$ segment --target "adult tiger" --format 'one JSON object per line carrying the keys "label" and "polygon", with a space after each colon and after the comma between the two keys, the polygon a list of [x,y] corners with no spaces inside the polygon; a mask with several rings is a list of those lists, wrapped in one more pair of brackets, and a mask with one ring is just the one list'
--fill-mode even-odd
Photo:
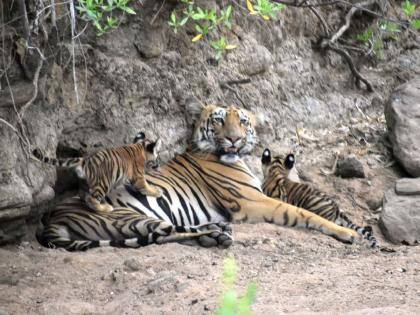
{"label": "adult tiger", "polygon": [[[244,222],[270,222],[278,225],[302,227],[316,229],[341,241],[350,243],[361,240],[361,236],[353,230],[339,226],[313,213],[267,196],[262,193],[260,181],[249,169],[240,157],[252,152],[256,139],[255,125],[256,121],[255,116],[248,111],[231,106],[227,107],[212,105],[204,106],[193,103],[186,108],[195,122],[190,148],[183,154],[178,155],[158,170],[147,175],[147,181],[161,189],[164,194],[158,198],[143,195],[127,185],[114,189],[105,199],[114,207],[121,207],[128,211],[135,211],[137,216],[133,222],[125,222],[122,218],[81,211],[81,203],[73,201],[61,204],[44,219],[45,229],[38,235],[42,243],[74,250],[83,249],[104,245],[137,247],[155,242],[160,243],[188,238],[197,240],[201,244],[207,246],[216,245],[229,246],[232,242],[229,226],[217,222],[223,221]],[[153,223],[140,224],[151,219]]]}

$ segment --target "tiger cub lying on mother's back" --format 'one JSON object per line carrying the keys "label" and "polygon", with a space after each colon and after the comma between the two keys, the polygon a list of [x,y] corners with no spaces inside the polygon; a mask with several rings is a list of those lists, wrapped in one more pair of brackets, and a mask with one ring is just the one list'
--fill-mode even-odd
{"label": "tiger cub lying on mother's back", "polygon": [[79,178],[84,180],[88,187],[80,190],[80,197],[85,200],[88,206],[95,211],[113,211],[112,205],[101,203],[105,197],[110,191],[124,180],[128,180],[133,186],[143,194],[156,197],[160,197],[162,193],[160,189],[147,183],[145,177],[145,173],[146,169],[156,169],[159,165],[158,157],[161,144],[161,140],[153,141],[147,139],[144,133],[142,131],[136,135],[132,144],[114,148],[103,149],[84,158],[78,158],[58,159],[45,157],[37,148],[32,152],[38,159],[46,163],[67,168],[74,168]]}
{"label": "tiger cub lying on mother's back", "polygon": [[352,223],[350,219],[340,210],[336,202],[326,194],[314,188],[310,184],[296,182],[288,177],[295,164],[295,158],[293,154],[288,154],[286,157],[280,156],[271,157],[271,153],[269,149],[264,149],[262,156],[262,167],[264,175],[263,192],[270,197],[278,199],[298,207],[301,207],[341,226],[353,229],[361,235],[368,241],[371,247],[377,247],[377,241],[372,234],[372,229],[370,226],[360,227]]}

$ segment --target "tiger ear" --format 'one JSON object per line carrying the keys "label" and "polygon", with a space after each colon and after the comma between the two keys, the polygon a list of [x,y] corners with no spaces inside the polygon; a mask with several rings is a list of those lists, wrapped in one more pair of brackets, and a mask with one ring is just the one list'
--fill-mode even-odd
{"label": "tiger ear", "polygon": [[285,159],[285,164],[286,168],[290,170],[291,169],[294,167],[295,162],[295,158],[293,154],[288,154]]}
{"label": "tiger ear", "polygon": [[157,153],[161,150],[162,142],[163,141],[159,138],[158,138],[155,143],[154,152]]}
{"label": "tiger ear", "polygon": [[261,161],[263,165],[266,165],[270,164],[271,160],[271,153],[269,149],[267,147],[263,152],[262,156]]}
{"label": "tiger ear", "polygon": [[160,138],[155,142],[153,142],[146,145],[146,151],[147,151],[152,154],[157,154],[159,152],[161,145],[161,140]]}
{"label": "tiger ear", "polygon": [[143,132],[139,132],[135,137],[133,141],[133,143],[137,143],[145,140],[146,136],[145,138],[145,133]]}
{"label": "tiger ear", "polygon": [[185,104],[185,109],[188,115],[189,121],[190,122],[194,123],[200,118],[202,110],[205,108],[205,105],[198,100],[199,99],[192,97],[190,97],[186,99]]}

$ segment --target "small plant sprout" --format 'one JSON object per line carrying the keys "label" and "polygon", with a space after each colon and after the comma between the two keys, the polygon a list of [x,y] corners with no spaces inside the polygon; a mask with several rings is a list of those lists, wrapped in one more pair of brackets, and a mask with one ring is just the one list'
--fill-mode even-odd
{"label": "small plant sprout", "polygon": [[415,4],[412,4],[409,0],[405,0],[402,4],[401,7],[406,17],[410,22],[410,26],[415,29],[418,30],[420,29],[420,19],[412,19],[412,17],[414,14],[417,8]]}
{"label": "small plant sprout", "polygon": [[257,0],[255,5],[252,4],[251,0],[246,0],[246,4],[249,11],[251,15],[256,15],[260,16],[265,20],[269,20],[270,18],[275,19],[276,17],[277,12],[283,9],[284,9],[284,5],[279,3],[273,3],[272,1],[268,0]]}
{"label": "small plant sprout", "polygon": [[228,44],[223,36],[217,41],[210,41],[210,46],[214,49],[216,50],[216,60],[219,60],[223,55],[226,51],[231,50],[236,48],[236,45],[232,45]]}
{"label": "small plant sprout", "polygon": [[356,36],[356,40],[363,43],[368,43],[373,37],[373,29],[370,25],[367,30],[357,35]]}
{"label": "small plant sprout", "polygon": [[411,3],[409,0],[405,0],[402,4],[401,6],[403,10],[403,11],[407,18],[411,18],[411,17],[414,13],[416,9],[416,5]]}
{"label": "small plant sprout", "polygon": [[218,315],[251,315],[251,306],[255,298],[256,294],[256,284],[253,282],[249,283],[243,296],[239,298],[237,293],[234,287],[237,275],[237,268],[235,260],[232,256],[224,260],[223,282],[224,288],[224,292],[222,295],[220,304],[218,309],[216,313]]}

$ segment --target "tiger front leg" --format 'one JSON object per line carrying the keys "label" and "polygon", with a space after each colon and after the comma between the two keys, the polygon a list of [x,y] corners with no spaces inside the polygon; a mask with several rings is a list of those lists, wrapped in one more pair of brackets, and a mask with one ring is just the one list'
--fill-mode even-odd
{"label": "tiger front leg", "polygon": [[270,198],[262,195],[260,201],[252,202],[247,201],[242,204],[240,211],[233,213],[232,212],[234,220],[250,222],[250,223],[263,222],[273,223],[278,225],[295,227],[294,226],[313,229],[317,230],[325,234],[333,237],[343,242],[348,243],[361,242],[362,238],[357,232],[351,229],[340,226],[317,215],[309,211],[294,206],[275,199]]}
{"label": "tiger front leg", "polygon": [[149,185],[145,179],[144,177],[140,179],[138,179],[135,181],[133,183],[134,188],[144,195],[155,197],[161,197],[162,195],[162,191],[157,187],[153,185]]}

